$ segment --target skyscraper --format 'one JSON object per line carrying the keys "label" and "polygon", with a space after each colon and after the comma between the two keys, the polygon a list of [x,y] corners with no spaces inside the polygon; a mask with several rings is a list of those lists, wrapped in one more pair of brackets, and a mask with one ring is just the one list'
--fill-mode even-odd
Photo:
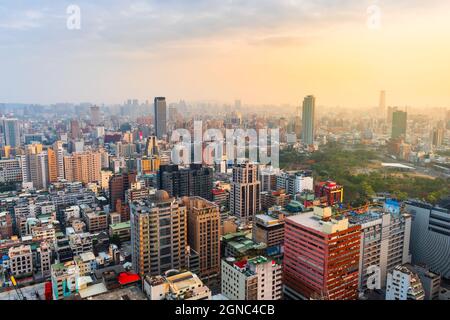
{"label": "skyscraper", "polygon": [[100,152],[85,152],[83,153],[75,153],[68,156],[64,156],[64,173],[65,179],[71,182],[81,182],[85,183],[96,182],[101,182],[101,156]]}
{"label": "skyscraper", "polygon": [[315,129],[315,97],[311,95],[304,98],[303,102],[302,125],[302,140],[304,145],[314,145]]}
{"label": "skyscraper", "polygon": [[392,132],[391,136],[394,140],[401,137],[405,138],[406,136],[407,124],[407,112],[398,110],[393,112],[392,119]]}
{"label": "skyscraper", "polygon": [[174,269],[180,270],[186,267],[187,225],[186,207],[174,198],[170,198],[166,191],[158,190],[153,199],[149,198],[142,200],[135,201],[131,203],[131,223],[132,264],[135,272],[142,276],[148,275],[152,276],[160,275],[169,270]]}
{"label": "skyscraper", "polygon": [[156,97],[154,100],[154,104],[155,124],[156,136],[160,139],[162,139],[165,134],[166,136],[167,132],[167,110],[166,101],[164,97]]}
{"label": "skyscraper", "polygon": [[17,119],[2,119],[3,130],[3,139],[4,145],[6,145],[15,148],[15,147],[19,147],[21,143],[20,136],[20,132],[19,123]]}
{"label": "skyscraper", "polygon": [[254,216],[259,212],[261,204],[260,201],[260,182],[258,179],[258,169],[256,165],[247,162],[243,164],[239,164],[233,167],[233,179],[231,184],[230,197],[230,214],[234,215],[239,218],[244,222],[252,221]]}
{"label": "skyscraper", "polygon": [[110,206],[111,210],[115,211],[117,202],[120,199],[124,204],[125,200],[125,195],[128,189],[130,189],[132,183],[136,182],[136,173],[133,172],[131,173],[116,174],[110,178],[109,183],[109,196]]}

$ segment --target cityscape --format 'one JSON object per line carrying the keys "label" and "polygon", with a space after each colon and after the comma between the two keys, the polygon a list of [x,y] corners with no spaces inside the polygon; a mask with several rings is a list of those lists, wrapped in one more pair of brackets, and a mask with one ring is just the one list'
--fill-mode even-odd
{"label": "cityscape", "polygon": [[[311,74],[311,84],[300,75],[296,84],[289,83],[298,76],[286,74],[283,81],[273,68],[290,62],[286,51],[299,50],[312,66],[328,59],[314,53],[335,35],[306,44],[270,35],[257,45],[252,42],[261,25],[278,32],[277,17],[283,17],[289,31],[292,9],[302,11],[306,35],[323,25],[317,19],[326,7],[311,1],[272,2],[230,1],[213,10],[213,1],[193,1],[192,8],[176,0],[169,5],[156,1],[133,1],[129,6],[113,1],[108,11],[97,1],[70,4],[42,1],[42,8],[31,3],[0,5],[0,38],[9,51],[0,53],[5,69],[0,85],[0,300],[19,301],[115,300],[180,301],[195,300],[226,301],[349,300],[357,301],[424,300],[450,300],[450,97],[448,89],[438,83],[447,81],[448,65],[434,68],[441,56],[421,62],[427,66],[412,65],[409,57],[393,54],[388,66],[404,73],[406,67],[422,69],[425,79],[416,80],[413,72],[390,77],[391,71],[363,79],[350,65],[340,83],[332,73],[340,72],[340,68]],[[383,1],[370,1],[360,6],[351,1],[335,11],[351,24],[363,23],[360,29],[379,39],[376,48],[392,44],[388,29],[403,5],[384,5]],[[105,31],[91,21],[95,9],[107,28],[118,9],[124,18],[149,28],[169,14],[174,21],[162,23],[160,32],[138,31],[138,24],[117,22],[124,30],[111,40],[131,50],[126,52],[105,44]],[[235,28],[253,39],[247,44],[258,52],[253,64],[236,73],[235,53],[246,60],[249,53],[236,42],[236,53],[225,48],[239,36],[221,20],[233,15]],[[422,13],[428,22],[434,12],[441,34],[449,35],[450,28],[439,19],[445,1],[431,1],[433,6]],[[143,73],[153,73],[151,79],[138,72],[131,78],[117,62],[142,62]],[[75,59],[59,33],[65,33],[82,51],[92,42],[92,48]],[[61,21],[63,31],[53,31],[39,43],[25,40],[57,26]],[[154,47],[130,54],[142,37],[155,42]],[[404,47],[414,51],[399,25],[391,25]],[[340,32],[354,30],[336,17],[330,24],[344,28]],[[63,68],[58,59],[62,56],[77,66]],[[413,0],[408,15],[424,8]],[[17,52],[20,40],[32,53]],[[340,48],[335,63],[347,65],[352,56],[340,61]],[[35,62],[29,77],[22,70]],[[362,18],[352,20],[354,10],[361,11]],[[274,92],[268,92],[267,81],[273,81]],[[301,10],[317,12],[314,19]],[[192,57],[207,44],[207,51]],[[449,53],[448,46],[434,49]],[[160,70],[172,62],[166,74]],[[364,49],[356,60],[366,58]],[[44,71],[52,60],[56,66]],[[214,19],[203,17],[212,11]],[[287,54],[274,63],[275,56]],[[187,18],[196,9],[199,15]],[[266,54],[267,64],[259,63]],[[293,62],[291,72],[300,66]],[[248,15],[250,22],[241,22]]]}

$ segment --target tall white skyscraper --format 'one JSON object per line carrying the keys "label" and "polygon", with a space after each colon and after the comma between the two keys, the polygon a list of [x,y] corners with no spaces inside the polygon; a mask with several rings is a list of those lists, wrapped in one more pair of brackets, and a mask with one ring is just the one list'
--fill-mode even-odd
{"label": "tall white skyscraper", "polygon": [[315,96],[310,95],[305,97],[303,102],[302,125],[302,140],[304,145],[314,145],[315,129]]}
{"label": "tall white skyscraper", "polygon": [[156,97],[154,101],[155,115],[155,124],[156,136],[161,140],[163,136],[167,134],[167,110],[166,101],[164,97]]}

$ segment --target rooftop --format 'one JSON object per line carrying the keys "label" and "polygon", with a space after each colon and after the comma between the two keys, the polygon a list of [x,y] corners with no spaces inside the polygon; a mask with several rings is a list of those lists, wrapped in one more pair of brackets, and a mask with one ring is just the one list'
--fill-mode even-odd
{"label": "rooftop", "polygon": [[111,224],[110,227],[112,230],[116,230],[121,229],[130,228],[130,221],[126,221],[128,222],[123,222],[115,224]]}
{"label": "rooftop", "polygon": [[131,287],[122,288],[109,291],[103,294],[101,294],[91,298],[91,300],[147,300],[146,296],[145,295],[142,291],[141,289],[136,286],[129,286]]}

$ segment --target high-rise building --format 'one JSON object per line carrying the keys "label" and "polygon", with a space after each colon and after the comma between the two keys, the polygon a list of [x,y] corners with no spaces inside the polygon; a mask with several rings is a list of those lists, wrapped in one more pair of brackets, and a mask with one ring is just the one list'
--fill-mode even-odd
{"label": "high-rise building", "polygon": [[181,168],[177,165],[161,165],[159,169],[158,178],[158,189],[164,190],[168,192],[170,196],[176,197],[193,196],[198,196],[210,201],[212,200],[213,178],[213,170],[200,164],[192,164],[187,168]]}
{"label": "high-rise building", "polygon": [[313,145],[315,136],[315,97],[311,95],[304,98],[303,102],[302,123],[302,140],[304,145]]}
{"label": "high-rise building", "polygon": [[160,157],[155,155],[155,156],[146,157],[138,158],[137,161],[137,170],[140,174],[141,175],[145,175],[154,173],[158,171],[160,167],[161,163],[161,159]]}
{"label": "high-rise building", "polygon": [[442,257],[449,257],[450,253],[450,211],[449,209],[414,200],[406,201],[405,209],[412,217],[411,239],[410,246],[412,257],[412,264],[426,265],[433,272],[441,274],[443,278],[450,279],[450,265],[447,260]]}
{"label": "high-rise building", "polygon": [[392,271],[395,266],[402,264],[409,263],[411,259],[409,248],[411,229],[411,216],[402,210],[399,203],[388,199],[383,206],[370,206],[366,212],[348,217],[351,225],[357,225],[361,226],[361,243],[359,267],[360,269],[359,288],[362,293],[368,288],[368,281],[373,272],[372,267],[379,267],[380,284],[382,288],[385,288],[387,273]]}
{"label": "high-rise building", "polygon": [[175,198],[170,198],[166,191],[160,190],[156,192],[155,197],[137,201],[131,203],[131,232],[132,254],[132,264],[135,272],[142,277],[148,274],[152,276],[161,275],[165,272],[172,269],[180,270],[186,267],[187,227],[187,218],[186,207],[178,202]]}
{"label": "high-rise building", "polygon": [[232,257],[228,257],[222,260],[221,285],[221,290],[223,295],[232,300],[277,300],[281,299],[282,291],[282,266],[273,260],[263,256],[257,256],[250,259],[238,260]]}
{"label": "high-rise building", "polygon": [[101,117],[100,108],[97,106],[91,106],[90,110],[91,114],[91,124],[95,126],[101,124]]}
{"label": "high-rise building", "polygon": [[392,117],[392,131],[391,138],[393,139],[402,138],[400,137],[406,138],[407,124],[407,112],[398,110],[393,112]]}
{"label": "high-rise building", "polygon": [[81,134],[81,132],[78,120],[72,119],[70,122],[70,135],[71,139],[76,140],[80,138]]}
{"label": "high-rise building", "polygon": [[445,133],[445,130],[443,126],[440,126],[432,130],[432,145],[436,147],[440,147],[443,145]]}
{"label": "high-rise building", "polygon": [[296,299],[352,300],[357,298],[358,294],[359,261],[360,243],[360,226],[350,226],[347,218],[333,219],[331,215],[331,207],[314,207],[314,210],[285,218],[284,281],[284,292],[286,297]]}
{"label": "high-rise building", "polygon": [[188,243],[191,249],[197,252],[199,256],[199,277],[203,279],[219,276],[220,272],[220,215],[219,208],[216,204],[199,197],[191,197],[189,198],[184,198],[183,201],[187,209],[188,237]]}
{"label": "high-rise building", "polygon": [[132,184],[136,182],[136,172],[127,172],[129,173],[116,174],[111,177],[109,181],[109,195],[110,207],[112,211],[116,211],[117,200],[121,200],[123,204],[125,201],[125,196],[128,189],[130,189]]}
{"label": "high-rise building", "polygon": [[64,156],[64,173],[65,179],[71,182],[80,182],[84,183],[101,182],[101,156],[100,152],[86,152],[82,153],[75,153],[68,156]]}
{"label": "high-rise building", "polygon": [[33,187],[38,190],[44,190],[48,188],[49,181],[48,156],[47,151],[41,151],[43,147],[37,147],[35,148],[29,148],[26,152],[26,154],[19,157],[21,165],[23,182],[32,183]]}
{"label": "high-rise building", "polygon": [[230,193],[230,213],[245,222],[252,221],[253,217],[261,210],[260,195],[260,183],[258,179],[258,170],[257,165],[246,162],[246,163],[235,165],[233,168],[233,175]]}
{"label": "high-rise building", "polygon": [[57,182],[58,180],[58,168],[57,157],[55,151],[52,150],[54,149],[49,148],[47,149],[48,159],[48,168],[49,182],[52,183]]}
{"label": "high-rise building", "polygon": [[156,97],[154,100],[155,125],[156,136],[160,139],[162,139],[167,133],[167,112],[166,99],[163,97]]}
{"label": "high-rise building", "polygon": [[422,284],[418,275],[410,264],[396,266],[392,271],[388,273],[387,277],[386,294],[386,300],[424,300],[425,294]]}
{"label": "high-rise building", "polygon": [[157,138],[156,136],[152,136],[148,138],[147,138],[145,150],[145,156],[149,157],[154,156],[159,154],[159,148]]}
{"label": "high-rise building", "polygon": [[64,179],[64,153],[63,142],[61,141],[57,141],[53,144],[52,149],[55,153],[57,169],[57,177],[60,179]]}
{"label": "high-rise building", "polygon": [[278,190],[277,183],[277,176],[281,173],[280,169],[276,169],[271,166],[260,166],[259,169],[259,179],[261,183],[261,191],[274,191]]}
{"label": "high-rise building", "polygon": [[21,140],[19,122],[17,119],[9,119],[3,118],[2,120],[2,124],[3,140],[4,144],[13,148],[19,147],[21,144]]}

